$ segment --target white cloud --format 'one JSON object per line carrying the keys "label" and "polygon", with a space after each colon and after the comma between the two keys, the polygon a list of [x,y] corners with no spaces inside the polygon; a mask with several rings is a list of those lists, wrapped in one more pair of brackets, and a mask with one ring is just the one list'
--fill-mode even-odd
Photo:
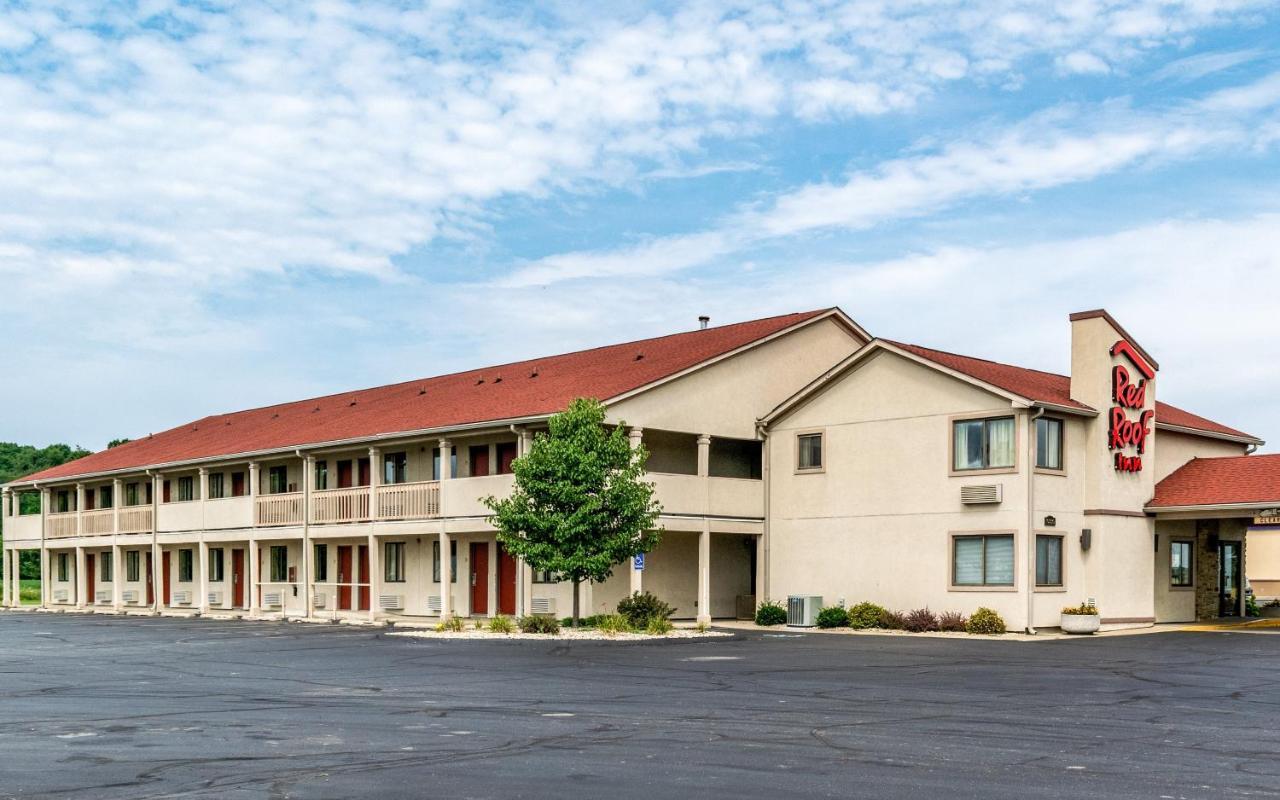
{"label": "white cloud", "polygon": [[1068,74],[1085,74],[1096,75],[1109,73],[1111,69],[1107,62],[1095,54],[1085,51],[1074,51],[1058,58],[1057,62],[1060,69]]}

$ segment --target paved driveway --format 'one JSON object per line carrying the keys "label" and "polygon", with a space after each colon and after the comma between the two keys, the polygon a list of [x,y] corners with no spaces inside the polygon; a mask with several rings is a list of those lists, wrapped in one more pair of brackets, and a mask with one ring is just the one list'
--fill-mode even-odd
{"label": "paved driveway", "polygon": [[0,613],[0,796],[113,797],[566,797],[597,798],[760,797],[1011,798],[1280,796],[1280,636],[1243,633],[1180,633],[1027,644],[920,638],[746,635],[730,640],[628,644],[432,641],[387,636],[380,630],[292,624]]}

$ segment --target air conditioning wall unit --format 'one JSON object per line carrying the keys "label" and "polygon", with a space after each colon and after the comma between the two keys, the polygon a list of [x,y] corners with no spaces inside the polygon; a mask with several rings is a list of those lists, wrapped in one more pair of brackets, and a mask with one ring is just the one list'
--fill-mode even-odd
{"label": "air conditioning wall unit", "polygon": [[787,627],[816,627],[817,617],[822,605],[823,598],[819,596],[792,595],[788,597],[787,614]]}
{"label": "air conditioning wall unit", "polygon": [[327,598],[326,594],[318,592],[313,597],[313,607],[317,609],[322,609],[326,608]]}
{"label": "air conditioning wall unit", "polygon": [[69,596],[68,590],[64,589],[55,589],[53,592],[53,598],[55,603],[64,603],[68,602]]}
{"label": "air conditioning wall unit", "polygon": [[218,606],[222,605],[222,592],[209,592],[207,596],[207,601],[210,606]]}
{"label": "air conditioning wall unit", "polygon": [[172,599],[173,604],[188,605],[192,602],[192,591],[187,590],[173,592]]}
{"label": "air conditioning wall unit", "polygon": [[1003,499],[1003,484],[994,484],[992,485],[969,485],[961,487],[961,503],[967,505],[996,504],[1001,503]]}
{"label": "air conditioning wall unit", "polygon": [[382,610],[392,610],[399,611],[404,609],[404,599],[403,595],[379,595],[379,608]]}
{"label": "air conditioning wall unit", "polygon": [[126,603],[135,604],[139,602],[139,592],[136,590],[126,590],[122,592],[122,600]]}
{"label": "air conditioning wall unit", "polygon": [[555,615],[556,611],[556,599],[547,597],[542,598],[534,597],[531,602],[531,612],[535,614]]}
{"label": "air conditioning wall unit", "polygon": [[98,604],[110,604],[112,601],[112,595],[111,591],[96,591],[95,596],[95,602]]}
{"label": "air conditioning wall unit", "polygon": [[281,608],[283,596],[281,592],[267,592],[263,594],[263,608]]}
{"label": "air conditioning wall unit", "polygon": [[440,614],[442,609],[441,595],[432,595],[427,597],[427,609],[429,613]]}

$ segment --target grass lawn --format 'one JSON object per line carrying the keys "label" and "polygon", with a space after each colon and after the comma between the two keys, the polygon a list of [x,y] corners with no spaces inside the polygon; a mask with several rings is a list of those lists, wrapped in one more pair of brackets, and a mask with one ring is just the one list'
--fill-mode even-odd
{"label": "grass lawn", "polygon": [[[40,580],[36,579],[22,579],[20,582],[20,603],[26,605],[38,605],[40,601]],[[0,582],[1,587],[4,582]]]}

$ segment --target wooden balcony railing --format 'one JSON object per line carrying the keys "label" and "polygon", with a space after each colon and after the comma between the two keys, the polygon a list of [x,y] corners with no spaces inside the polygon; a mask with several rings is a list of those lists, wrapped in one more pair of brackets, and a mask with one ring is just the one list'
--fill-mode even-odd
{"label": "wooden balcony railing", "polygon": [[59,514],[50,514],[46,519],[47,528],[46,535],[52,538],[77,536],[77,516],[75,512],[68,512]]}
{"label": "wooden balcony railing", "polygon": [[258,496],[256,500],[255,524],[261,526],[279,526],[301,524],[302,516],[303,496],[301,492]]}
{"label": "wooden balcony railing", "polygon": [[412,483],[392,484],[377,487],[377,520],[424,519],[438,517],[440,513],[440,485],[438,481]]}
{"label": "wooden balcony railing", "polygon": [[370,494],[368,486],[330,490],[315,491],[311,497],[311,523],[316,524],[328,524],[359,521],[367,521],[369,517]]}
{"label": "wooden balcony railing", "polygon": [[152,506],[144,506],[124,507],[120,509],[118,533],[126,534],[133,533],[148,533],[152,531],[153,521]]}
{"label": "wooden balcony railing", "polygon": [[95,535],[110,534],[114,532],[114,509],[102,509],[101,510],[87,511],[82,513],[81,535]]}

